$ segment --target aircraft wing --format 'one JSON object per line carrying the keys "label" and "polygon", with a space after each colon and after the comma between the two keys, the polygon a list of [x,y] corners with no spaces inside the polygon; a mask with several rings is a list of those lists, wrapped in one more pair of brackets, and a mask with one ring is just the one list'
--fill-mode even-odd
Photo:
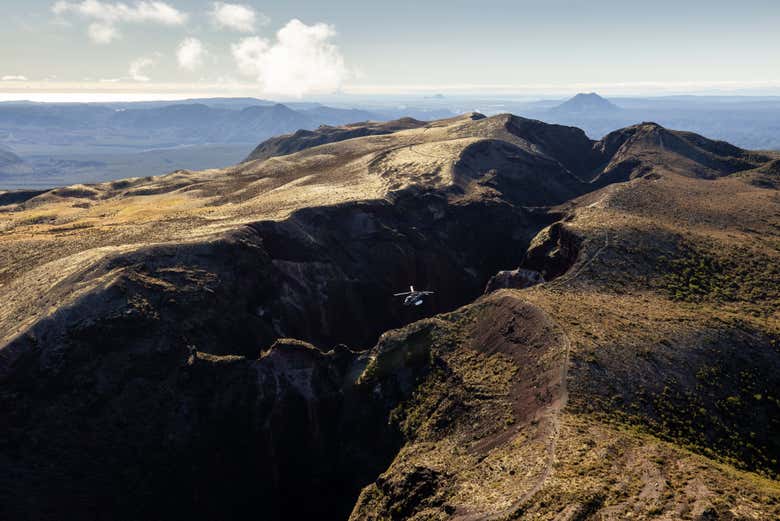
{"label": "aircraft wing", "polygon": [[405,296],[411,294],[411,292],[404,292],[400,293],[396,293],[392,296]]}
{"label": "aircraft wing", "polygon": [[419,293],[423,295],[431,295],[435,293],[432,291],[421,291],[417,293]]}

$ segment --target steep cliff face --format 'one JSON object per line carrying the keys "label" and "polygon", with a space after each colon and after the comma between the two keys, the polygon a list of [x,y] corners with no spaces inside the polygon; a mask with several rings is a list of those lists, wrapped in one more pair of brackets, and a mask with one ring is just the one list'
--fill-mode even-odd
{"label": "steep cliff face", "polygon": [[[369,347],[382,331],[428,315],[451,310],[470,301],[480,294],[489,277],[500,269],[515,266],[520,262],[531,239],[541,227],[555,219],[557,215],[531,211],[497,201],[476,201],[449,205],[445,196],[433,192],[411,193],[397,194],[392,202],[363,203],[301,211],[283,223],[259,223],[253,227],[262,238],[263,246],[271,257],[269,279],[274,281],[274,290],[258,295],[257,313],[275,335],[291,336],[326,345],[342,342],[352,346]],[[406,290],[410,283],[421,289],[436,289],[422,307],[402,307],[392,293]]]}
{"label": "steep cliff face", "polygon": [[213,356],[181,343],[165,343],[113,322],[97,325],[104,341],[101,357],[88,349],[88,339],[69,339],[63,359],[45,366],[31,364],[25,378],[11,378],[4,381],[2,417],[8,422],[3,441],[2,513],[5,519],[100,519],[107,513],[118,519],[145,519],[163,517],[198,519],[255,519],[259,511],[264,519],[302,519],[313,514],[345,519],[360,489],[388,465],[400,445],[400,435],[386,420],[390,408],[411,390],[417,374],[427,370],[424,364],[409,364],[407,382],[394,373],[383,376],[384,392],[374,394],[357,385],[356,380],[367,360],[341,347],[326,353],[300,341],[282,340],[256,357]]}

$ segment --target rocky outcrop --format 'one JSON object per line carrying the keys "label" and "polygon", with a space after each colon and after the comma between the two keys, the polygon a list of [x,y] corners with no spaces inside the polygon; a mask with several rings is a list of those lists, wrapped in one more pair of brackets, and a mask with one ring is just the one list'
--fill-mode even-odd
{"label": "rocky outcrop", "polygon": [[543,279],[551,280],[563,274],[576,262],[580,246],[580,239],[561,222],[557,222],[542,230],[533,240],[528,249],[522,264],[524,268],[540,274]]}
{"label": "rocky outcrop", "polygon": [[524,289],[544,282],[544,277],[537,271],[519,268],[514,270],[506,270],[500,271],[489,280],[485,290],[485,294],[501,289]]}

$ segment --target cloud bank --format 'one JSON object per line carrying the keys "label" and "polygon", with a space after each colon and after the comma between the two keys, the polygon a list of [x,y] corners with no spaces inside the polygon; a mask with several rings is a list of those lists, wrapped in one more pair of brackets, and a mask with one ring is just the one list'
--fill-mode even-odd
{"label": "cloud bank", "polygon": [[220,2],[214,2],[212,10],[210,14],[216,26],[220,28],[233,30],[245,33],[251,33],[255,31],[256,25],[263,25],[267,24],[269,20],[265,15],[258,13],[250,6],[242,4],[235,4]]}
{"label": "cloud bank", "polygon": [[183,25],[187,20],[187,15],[167,3],[159,1],[137,1],[132,6],[122,2],[105,2],[98,0],[84,0],[80,2],[73,2],[65,0],[59,0],[52,7],[52,11],[57,15],[75,14],[91,21],[88,27],[88,35],[93,42],[100,44],[110,43],[121,36],[119,25],[129,23],[154,23],[169,26]]}
{"label": "cloud bank", "polygon": [[255,36],[245,38],[230,47],[240,72],[244,75],[255,78],[265,93],[300,97],[306,94],[320,92],[331,92],[338,90],[347,76],[347,69],[339,49],[331,42],[336,33],[332,26],[322,23],[307,25],[297,19],[293,19],[277,32],[274,42]]}

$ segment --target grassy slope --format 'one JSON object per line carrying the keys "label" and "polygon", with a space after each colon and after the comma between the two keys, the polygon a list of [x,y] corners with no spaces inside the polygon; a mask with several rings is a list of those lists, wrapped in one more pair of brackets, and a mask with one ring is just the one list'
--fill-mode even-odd
{"label": "grassy slope", "polygon": [[[780,516],[780,486],[778,482],[778,374],[780,322],[777,273],[780,209],[775,190],[761,190],[731,178],[711,181],[683,178],[671,173],[617,185],[581,199],[567,227],[584,240],[579,262],[568,275],[554,282],[521,291],[503,291],[449,316],[448,341],[433,352],[447,372],[435,372],[421,387],[420,398],[404,407],[397,418],[409,440],[389,470],[362,494],[353,519],[589,519],[598,513],[601,519],[770,519]],[[536,361],[548,360],[548,371],[522,362],[522,354],[535,344],[513,332],[531,323],[556,331]],[[510,391],[512,384],[546,374],[549,378],[536,384],[533,398]],[[567,363],[566,408],[556,407],[562,388],[555,384],[555,369]],[[510,346],[515,359],[484,353],[499,344]],[[496,337],[482,337],[485,328],[495,331]],[[543,314],[517,311],[530,308],[544,310]],[[504,316],[495,309],[514,308]]]}

